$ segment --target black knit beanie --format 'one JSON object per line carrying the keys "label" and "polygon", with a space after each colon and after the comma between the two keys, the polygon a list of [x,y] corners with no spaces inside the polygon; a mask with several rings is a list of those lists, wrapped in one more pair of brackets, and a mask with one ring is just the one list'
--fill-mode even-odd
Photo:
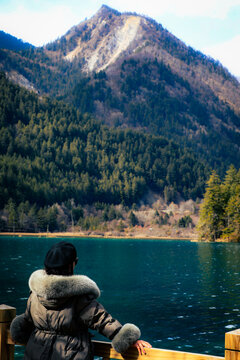
{"label": "black knit beanie", "polygon": [[49,250],[46,255],[44,263],[45,267],[48,268],[55,269],[63,267],[69,264],[73,263],[77,256],[76,247],[75,249],[74,245],[68,242],[63,241],[53,245]]}

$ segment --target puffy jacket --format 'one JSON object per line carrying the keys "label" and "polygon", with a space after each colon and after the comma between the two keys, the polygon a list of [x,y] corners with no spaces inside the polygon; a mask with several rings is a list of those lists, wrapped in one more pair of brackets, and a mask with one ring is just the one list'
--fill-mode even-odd
{"label": "puffy jacket", "polygon": [[126,324],[123,326],[108,313],[100,303],[96,300],[100,295],[100,291],[95,282],[86,276],[80,275],[67,276],[49,275],[43,270],[37,270],[31,276],[29,280],[29,285],[31,292],[25,313],[15,318],[10,327],[11,335],[14,341],[26,343],[26,347],[24,359],[39,360],[58,360],[62,359],[81,360],[93,359],[93,352],[90,335],[88,329],[96,330],[103,335],[112,341],[112,345],[117,352],[124,353],[140,336],[140,331],[134,324]]}

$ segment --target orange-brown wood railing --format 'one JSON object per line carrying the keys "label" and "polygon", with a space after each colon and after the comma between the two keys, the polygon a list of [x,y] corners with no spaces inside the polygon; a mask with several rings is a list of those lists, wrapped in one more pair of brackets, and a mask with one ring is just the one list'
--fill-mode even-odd
{"label": "orange-brown wood railing", "polygon": [[[94,341],[94,355],[103,358],[103,360],[116,359],[123,360],[121,359],[130,360],[225,360],[240,360],[240,329],[225,333],[225,357],[221,357],[212,355],[192,353],[179,351],[167,350],[155,348],[146,349],[146,355],[138,355],[137,348],[131,348],[124,354],[117,353],[111,346],[110,342]],[[16,345],[11,338],[9,328],[12,320],[16,315],[16,308],[6,305],[0,305],[0,360],[14,360],[14,346]],[[25,344],[16,344],[20,346]]]}

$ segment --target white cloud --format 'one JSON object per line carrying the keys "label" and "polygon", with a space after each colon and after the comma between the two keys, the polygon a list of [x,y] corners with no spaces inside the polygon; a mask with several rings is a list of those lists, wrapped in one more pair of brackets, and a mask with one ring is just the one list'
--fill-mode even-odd
{"label": "white cloud", "polygon": [[205,54],[210,56],[220,61],[232,74],[236,76],[240,76],[240,35],[236,36],[230,40],[213,46],[202,49],[202,50]]}
{"label": "white cloud", "polygon": [[11,12],[5,13],[0,13],[0,22],[2,30],[33,44],[39,46],[54,40],[65,33],[70,27],[79,22],[79,17],[71,11],[69,7],[61,5],[62,6],[55,6],[48,9],[48,11],[37,11],[29,10],[21,6],[20,6]]}

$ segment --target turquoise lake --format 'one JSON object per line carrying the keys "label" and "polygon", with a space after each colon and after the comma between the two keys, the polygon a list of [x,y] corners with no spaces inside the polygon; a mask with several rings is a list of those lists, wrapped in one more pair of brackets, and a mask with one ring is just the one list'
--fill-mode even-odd
{"label": "turquoise lake", "polygon": [[[142,339],[150,342],[153,347],[217,355],[224,356],[224,333],[240,327],[240,275],[239,277],[240,244],[203,243],[169,240],[156,240],[72,238],[68,240],[73,243],[77,248],[79,260],[75,273],[87,275],[97,283],[102,293],[99,300],[112,315],[122,323],[131,322],[139,326],[142,333]],[[48,249],[52,244],[63,239],[20,237],[0,237],[0,264],[1,268],[0,279],[0,302],[13,306],[17,308],[17,314],[24,312],[29,293],[28,279],[33,271],[43,267],[43,260]],[[16,347],[16,358],[22,358],[23,347]],[[104,340],[96,333],[94,338]]]}

